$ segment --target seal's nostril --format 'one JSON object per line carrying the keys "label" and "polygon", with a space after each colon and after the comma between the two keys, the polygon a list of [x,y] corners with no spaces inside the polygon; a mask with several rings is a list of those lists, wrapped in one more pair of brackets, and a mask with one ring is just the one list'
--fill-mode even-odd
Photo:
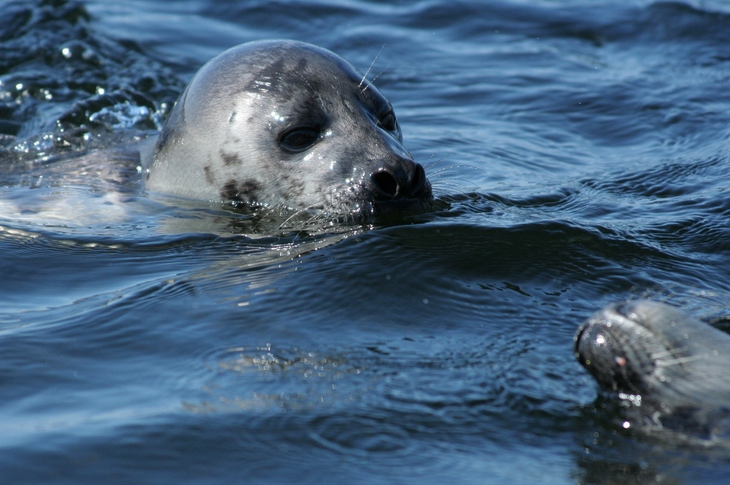
{"label": "seal's nostril", "polygon": [[417,194],[421,191],[425,184],[426,178],[425,171],[420,164],[416,164],[414,174],[411,182],[409,191],[411,196],[415,196]]}
{"label": "seal's nostril", "polygon": [[389,197],[395,197],[398,195],[399,185],[395,177],[387,170],[381,170],[371,174],[371,179],[375,187],[380,193]]}

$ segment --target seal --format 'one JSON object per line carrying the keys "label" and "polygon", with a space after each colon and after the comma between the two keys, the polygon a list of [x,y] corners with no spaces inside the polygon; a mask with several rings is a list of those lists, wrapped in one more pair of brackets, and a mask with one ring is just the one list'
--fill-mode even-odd
{"label": "seal", "polygon": [[579,329],[574,339],[575,354],[580,363],[590,372],[605,393],[618,397],[633,420],[639,427],[674,431],[696,438],[711,439],[719,436],[726,440],[730,429],[730,382],[727,378],[727,372],[730,367],[730,339],[729,335],[666,304],[652,301],[634,301],[610,305],[588,319]]}
{"label": "seal", "polygon": [[281,206],[295,210],[322,211],[331,216],[358,220],[382,213],[403,210],[426,210],[432,200],[431,186],[423,169],[403,146],[402,133],[391,105],[381,93],[344,59],[325,49],[301,42],[286,40],[272,40],[246,43],[227,50],[204,65],[193,78],[176,103],[159,136],[147,165],[146,188],[151,191],[198,199],[266,207]]}

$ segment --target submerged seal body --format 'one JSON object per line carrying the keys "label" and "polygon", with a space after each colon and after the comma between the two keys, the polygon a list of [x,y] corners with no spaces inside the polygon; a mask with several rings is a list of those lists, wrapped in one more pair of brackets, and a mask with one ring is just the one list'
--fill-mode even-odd
{"label": "submerged seal body", "polygon": [[210,201],[227,201],[258,206],[282,206],[296,210],[323,210],[335,216],[367,216],[394,209],[426,207],[432,199],[431,187],[422,166],[416,163],[402,144],[402,135],[391,105],[378,90],[342,58],[323,48],[295,41],[278,40],[246,43],[229,49],[210,61],[198,71],[177,102],[164,126],[148,165],[146,189]]}
{"label": "submerged seal body", "polygon": [[612,305],[595,314],[580,327],[575,337],[575,350],[577,359],[593,376],[605,392],[619,397],[639,425],[670,430],[705,439],[720,436],[727,439],[730,428],[730,381],[727,377],[730,366],[730,335],[694,318],[666,304],[650,301],[636,301]]}

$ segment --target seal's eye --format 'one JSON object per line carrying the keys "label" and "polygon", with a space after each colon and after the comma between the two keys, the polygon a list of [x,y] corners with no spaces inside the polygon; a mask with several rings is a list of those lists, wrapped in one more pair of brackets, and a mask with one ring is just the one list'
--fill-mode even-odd
{"label": "seal's eye", "polygon": [[318,127],[310,126],[298,126],[284,132],[280,137],[279,141],[280,145],[285,151],[294,152],[294,153],[303,151],[314,145],[320,139],[320,131]]}
{"label": "seal's eye", "polygon": [[394,113],[391,111],[380,117],[378,123],[382,128],[388,131],[392,132],[397,130],[397,122]]}

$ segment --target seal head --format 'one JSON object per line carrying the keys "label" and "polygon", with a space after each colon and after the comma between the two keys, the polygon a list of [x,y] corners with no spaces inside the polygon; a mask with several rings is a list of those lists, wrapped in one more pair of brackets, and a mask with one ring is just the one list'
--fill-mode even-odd
{"label": "seal head", "polygon": [[727,370],[730,366],[730,336],[725,333],[666,304],[652,301],[634,301],[610,305],[588,319],[579,329],[575,337],[575,354],[580,363],[591,373],[605,393],[618,397],[635,422],[652,428],[667,429],[702,438],[719,436],[730,437],[730,384],[727,379]]}
{"label": "seal head", "polygon": [[431,186],[421,165],[415,162],[402,143],[402,134],[391,105],[379,91],[342,58],[323,48],[295,41],[277,40],[246,43],[230,49],[208,62],[194,77],[176,104],[160,135],[149,165],[146,186],[150,190],[199,199],[269,207],[281,206],[296,210],[322,211],[333,217],[359,220],[382,212],[407,209],[424,210],[432,199]]}

